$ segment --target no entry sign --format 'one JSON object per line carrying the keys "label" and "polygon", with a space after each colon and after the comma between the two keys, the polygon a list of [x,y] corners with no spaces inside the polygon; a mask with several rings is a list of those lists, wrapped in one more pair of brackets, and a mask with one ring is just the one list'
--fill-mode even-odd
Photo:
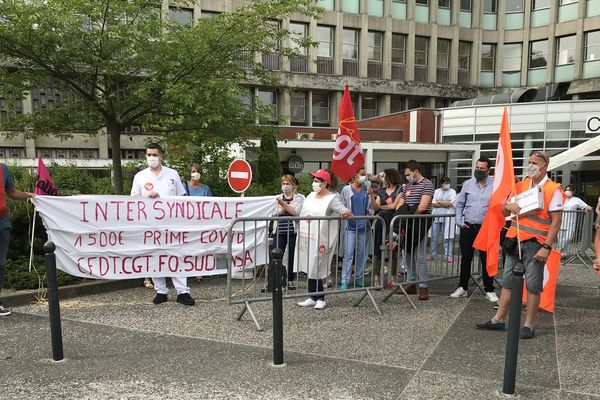
{"label": "no entry sign", "polygon": [[228,182],[232,190],[238,193],[243,193],[249,186],[251,182],[252,178],[252,173],[251,168],[247,161],[240,159],[235,159],[231,164],[228,170],[227,177]]}

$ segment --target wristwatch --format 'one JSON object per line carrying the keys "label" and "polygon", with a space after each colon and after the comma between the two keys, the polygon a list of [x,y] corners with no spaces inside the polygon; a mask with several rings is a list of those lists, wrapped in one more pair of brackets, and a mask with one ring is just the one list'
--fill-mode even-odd
{"label": "wristwatch", "polygon": [[542,248],[549,250],[553,249],[552,248],[552,246],[546,243],[544,243],[543,245],[542,243]]}

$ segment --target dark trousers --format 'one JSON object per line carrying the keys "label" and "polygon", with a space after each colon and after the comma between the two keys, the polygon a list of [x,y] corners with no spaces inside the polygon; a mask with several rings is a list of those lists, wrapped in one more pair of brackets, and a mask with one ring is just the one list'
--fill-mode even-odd
{"label": "dark trousers", "polygon": [[[308,279],[308,290],[310,294],[316,293],[323,292],[323,283],[321,279]],[[324,300],[324,295],[320,294],[321,295],[317,294],[315,295],[311,295],[310,298],[316,301],[319,300]]]}
{"label": "dark trousers", "polygon": [[291,232],[281,233],[278,232],[275,239],[275,247],[279,249],[284,253],[287,245],[288,249],[287,276],[288,281],[291,282],[295,281],[296,276],[294,272],[294,261],[296,238],[296,233]]}
{"label": "dark trousers", "polygon": [[[461,228],[460,233],[461,262],[460,267],[460,286],[467,291],[471,272],[471,267],[475,250],[473,247],[473,243],[481,227],[481,224],[468,224],[469,228]],[[486,253],[478,249],[482,265],[482,273],[484,288],[486,292],[490,292],[494,291],[493,278],[488,275],[486,267]]]}

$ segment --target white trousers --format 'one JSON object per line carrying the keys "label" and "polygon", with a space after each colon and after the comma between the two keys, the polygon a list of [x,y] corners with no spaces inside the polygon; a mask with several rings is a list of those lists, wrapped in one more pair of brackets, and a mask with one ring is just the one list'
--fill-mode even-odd
{"label": "white trousers", "polygon": [[[187,287],[187,277],[171,277],[172,281],[177,293],[177,295],[185,293],[189,293],[190,291],[189,287]],[[169,290],[166,284],[166,277],[154,277],[152,278],[155,290],[159,294],[168,294]]]}

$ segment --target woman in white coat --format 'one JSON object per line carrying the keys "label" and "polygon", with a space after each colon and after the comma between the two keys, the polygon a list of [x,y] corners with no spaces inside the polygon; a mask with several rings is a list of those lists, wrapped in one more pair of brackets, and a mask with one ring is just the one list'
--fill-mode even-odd
{"label": "woman in white coat", "polygon": [[575,186],[570,185],[565,188],[566,201],[563,206],[563,215],[560,229],[557,237],[558,245],[558,250],[564,253],[568,250],[568,246],[572,239],[575,231],[578,219],[578,213],[570,212],[571,211],[580,210],[591,211],[592,207],[587,204],[582,200],[574,195],[575,193]]}
{"label": "woman in white coat", "polygon": [[297,263],[295,267],[296,271],[307,273],[308,280],[308,290],[312,295],[307,299],[297,304],[302,307],[312,307],[317,310],[324,309],[326,305],[323,293],[323,281],[328,274],[338,238],[339,224],[337,220],[311,220],[307,217],[320,217],[340,215],[345,218],[351,215],[351,211],[344,206],[338,194],[331,193],[331,175],[326,171],[321,169],[316,172],[309,174],[314,177],[312,186],[313,190],[305,199],[300,215],[300,217],[308,218],[300,221],[296,245],[297,253]]}

